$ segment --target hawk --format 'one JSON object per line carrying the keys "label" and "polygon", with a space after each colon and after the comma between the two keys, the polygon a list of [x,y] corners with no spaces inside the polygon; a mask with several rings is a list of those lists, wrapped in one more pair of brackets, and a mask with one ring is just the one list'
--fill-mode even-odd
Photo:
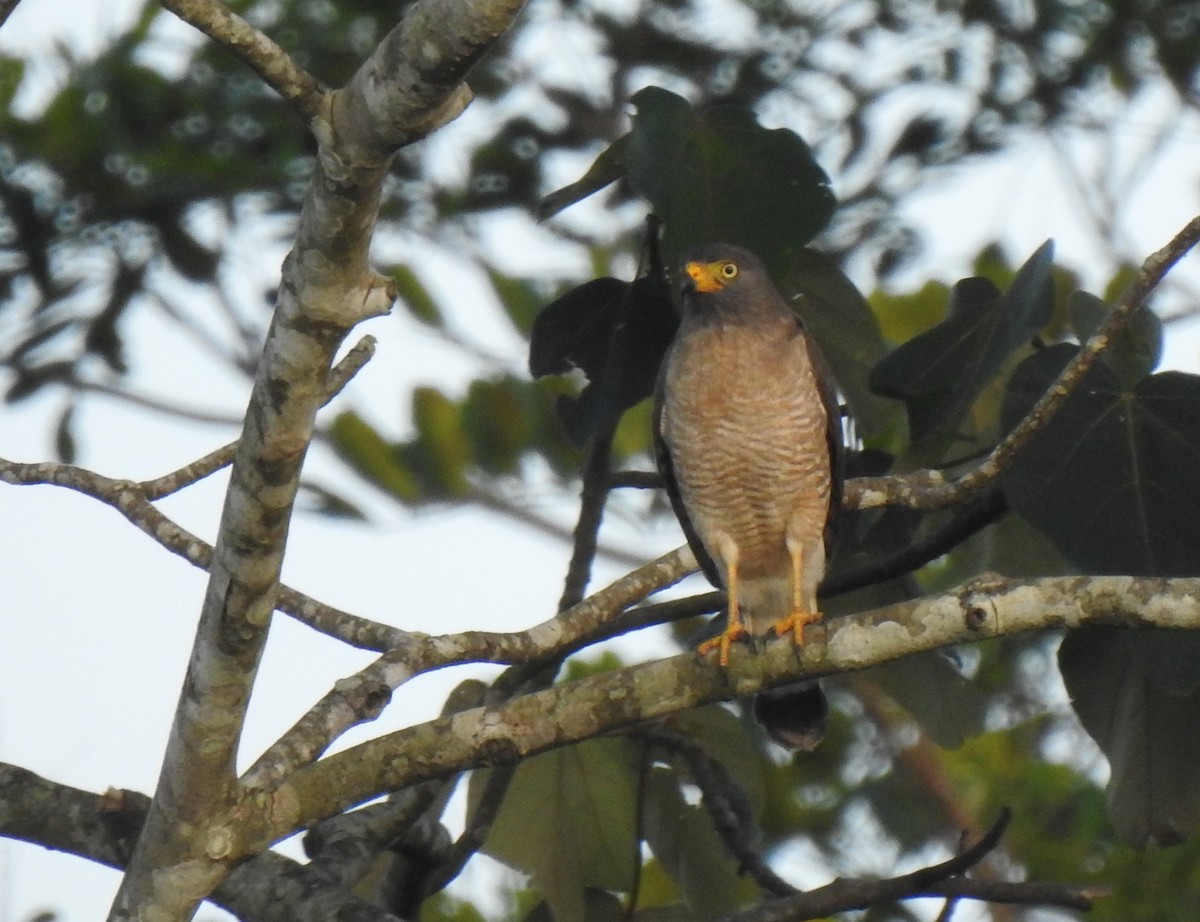
{"label": "hawk", "polygon": [[[705,576],[729,596],[724,633],[700,645],[701,655],[717,649],[720,665],[727,665],[732,642],[745,635],[788,634],[802,644],[805,626],[819,620],[817,589],[824,576],[831,529],[841,500],[843,446],[840,411],[833,385],[813,341],[754,253],[730,244],[712,244],[691,249],[683,255],[683,318],[660,372],[655,400],[654,433],[656,461],[673,508]],[[779,741],[809,749],[821,738],[826,706],[814,682],[789,687],[758,701],[755,708]],[[777,732],[770,724],[791,721],[797,726]],[[787,714],[793,706],[804,713]]]}

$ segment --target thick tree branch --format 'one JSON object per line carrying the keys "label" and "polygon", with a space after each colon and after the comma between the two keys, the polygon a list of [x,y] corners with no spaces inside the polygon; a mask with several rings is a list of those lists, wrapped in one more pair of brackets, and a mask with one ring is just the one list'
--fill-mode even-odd
{"label": "thick tree branch", "polygon": [[479,632],[434,636],[413,634],[357,674],[342,680],[255,762],[242,779],[247,788],[271,787],[320,756],[336,738],[354,725],[375,717],[390,699],[391,692],[417,674],[450,665],[472,662],[515,664],[541,661],[552,656],[563,656],[592,641],[604,630],[609,619],[649,594],[682,579],[696,568],[694,558],[686,546],[647,564],[553,618],[526,631],[510,634]]}
{"label": "thick tree branch", "polygon": [[913,475],[858,479],[846,483],[845,502],[849,508],[872,508],[887,505],[899,505],[926,510],[945,508],[959,503],[993,483],[1034,434],[1046,425],[1067,399],[1133,313],[1146,301],[1173,266],[1200,241],[1200,220],[1200,215],[1192,220],[1164,247],[1147,257],[1134,281],[1121,297],[1102,326],[1080,349],[1055,382],[1039,399],[1027,415],[982,462],[958,478],[951,480],[932,470]]}
{"label": "thick tree branch", "polygon": [[[23,768],[0,763],[0,835],[75,855],[118,869],[125,867],[149,808],[150,799],[144,794],[126,790],[111,790],[100,795],[47,780]],[[355,897],[335,880],[274,852],[264,852],[235,869],[210,896],[211,901],[239,918],[259,922],[326,922],[330,919],[351,919],[357,922],[401,922],[396,917]]]}
{"label": "thick tree branch", "polygon": [[504,764],[545,750],[703,704],[732,698],[799,679],[855,670],[945,646],[1030,631],[1095,625],[1200,629],[1200,579],[1146,579],[1126,577],[1071,577],[1023,582],[998,578],[975,580],[953,592],[835,619],[813,630],[804,647],[798,649],[785,638],[769,642],[757,653],[738,647],[725,670],[689,654],[635,666],[532,693],[495,707],[477,708],[380,737],[299,769],[277,787],[274,837],[288,835],[298,823],[333,814],[385,792],[477,765]]}
{"label": "thick tree branch", "polygon": [[297,65],[289,55],[269,38],[217,0],[161,0],[162,6],[193,26],[241,59],[298,112],[307,124],[321,112],[324,90],[317,80]]}
{"label": "thick tree branch", "polygon": [[278,593],[278,581],[301,470],[334,355],[344,337],[361,320],[387,312],[395,295],[390,282],[371,271],[367,260],[382,188],[394,152],[456,115],[470,98],[462,83],[471,64],[507,29],[522,3],[491,0],[419,1],[376,49],[344,89],[321,96],[321,111],[309,121],[319,144],[314,170],[299,218],[294,245],[284,264],[276,307],[257,372],[230,479],[197,635],[150,813],[111,912],[110,919],[185,920],[239,860],[254,852],[255,823],[244,823],[243,791],[233,772],[246,710]]}

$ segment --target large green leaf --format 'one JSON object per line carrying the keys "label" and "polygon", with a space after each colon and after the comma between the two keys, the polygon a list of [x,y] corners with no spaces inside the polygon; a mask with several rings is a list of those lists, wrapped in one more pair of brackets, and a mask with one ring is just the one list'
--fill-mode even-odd
{"label": "large green leaf", "polygon": [[786,253],[807,243],[826,226],[836,206],[828,178],[801,137],[786,129],[765,129],[747,108],[724,105],[697,112],[685,99],[660,87],[649,87],[632,96],[636,110],[626,150],[629,182],[665,222],[663,248],[672,264],[685,247],[702,242],[723,241],[751,248],[772,269],[779,270]]}
{"label": "large green leaf", "polygon": [[[1011,506],[1049,537],[1069,561],[1086,572],[1168,576],[1200,575],[1200,532],[1194,527],[1200,512],[1200,378],[1171,371],[1134,380],[1123,379],[1115,369],[1132,367],[1117,354],[1113,361],[1097,363],[1047,426],[1032,438],[1001,480]],[[1134,634],[1118,631],[1088,631],[1068,634],[1059,653],[1063,677],[1083,725],[1107,754],[1113,771],[1108,790],[1110,812],[1119,832],[1134,843],[1178,841],[1200,825],[1200,786],[1194,774],[1200,755],[1195,729],[1200,720],[1200,638],[1174,634]],[[1024,362],[1012,376],[1003,414],[1006,428],[1015,425],[1076,352],[1076,347],[1067,345],[1050,348]],[[1124,341],[1132,354],[1140,351],[1136,337]]]}
{"label": "large green leaf", "polygon": [[[609,738],[590,740],[535,756],[520,764],[483,849],[485,853],[528,874],[559,922],[584,922],[586,888],[628,891],[634,882],[638,835],[635,825],[641,752],[630,740]],[[477,797],[487,773],[474,773],[471,783],[472,797]]]}
{"label": "large green leaf", "polygon": [[568,292],[541,310],[532,328],[529,367],[534,377],[564,373],[578,367],[586,375],[589,382],[577,398],[560,397],[557,408],[567,433],[577,445],[614,427],[624,411],[648,397],[653,391],[661,362],[679,323],[664,276],[655,273],[627,283],[613,278],[594,279]]}
{"label": "large green leaf", "polygon": [[1179,673],[1200,660],[1200,639],[1175,632],[1156,637],[1115,629],[1073,631],[1065,638],[1060,651],[1059,666],[1080,721],[1108,756],[1111,772],[1107,793],[1110,816],[1119,834],[1134,845],[1173,845],[1188,839],[1200,826],[1200,732],[1200,689],[1194,681],[1181,681]]}
{"label": "large green leaf", "polygon": [[[1113,344],[1101,354],[1101,360],[1111,368],[1124,383],[1134,384],[1152,371],[1157,365],[1161,356],[1163,335],[1162,322],[1152,310],[1142,304],[1115,335]],[[1112,309],[1103,300],[1087,292],[1076,291],[1069,297],[1068,304],[1072,328],[1081,344],[1096,333]]]}
{"label": "large green leaf", "polygon": [[[1200,471],[1200,377],[1174,372],[1156,374],[1131,385],[1122,382],[1108,364],[1098,363],[1046,427],[1034,435],[1002,477],[1002,485],[1011,506],[1049,537],[1071,562],[1085,572],[1167,576],[1200,574]],[[1011,377],[1001,419],[1006,430],[1015,425],[1054,380],[1077,348],[1068,344],[1045,349],[1023,362]]]}
{"label": "large green leaf", "polygon": [[738,864],[716,831],[707,810],[702,806],[688,804],[680,791],[678,776],[672,771],[656,767],[648,774],[644,810],[645,836],[651,850],[674,880],[693,918],[699,920],[722,918],[735,910],[746,896],[745,885],[740,879]]}
{"label": "large green leaf", "polygon": [[877,393],[903,400],[908,408],[912,440],[915,444],[955,431],[976,399],[1016,352],[1027,344],[1050,320],[1053,301],[1052,266],[1053,245],[1048,242],[1038,249],[1018,272],[1008,292],[1002,295],[992,282],[982,278],[964,279],[952,287],[946,320],[897,348],[875,367],[869,382]]}
{"label": "large green leaf", "polygon": [[[715,704],[686,711],[673,716],[669,723],[671,728],[686,733],[720,763],[745,796],[747,813],[756,818],[764,807],[764,771],[761,752],[747,726],[724,706]],[[686,762],[680,759],[671,759],[680,770],[686,770]]]}

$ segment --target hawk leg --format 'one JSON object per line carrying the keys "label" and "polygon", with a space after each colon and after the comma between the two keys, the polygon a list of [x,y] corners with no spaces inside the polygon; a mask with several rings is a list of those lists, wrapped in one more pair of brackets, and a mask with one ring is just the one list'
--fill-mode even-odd
{"label": "hawk leg", "polygon": [[733,641],[748,633],[741,619],[738,598],[738,552],[736,544],[727,536],[722,535],[719,543],[722,557],[726,563],[726,574],[725,585],[728,598],[727,621],[725,628],[721,634],[700,644],[696,652],[701,656],[706,655],[714,649],[719,649],[718,661],[721,666],[728,666],[729,654]]}
{"label": "hawk leg", "polygon": [[795,645],[802,645],[804,641],[804,629],[806,625],[821,622],[822,614],[816,610],[815,600],[806,599],[803,580],[804,570],[804,552],[802,547],[794,546],[789,542],[789,550],[792,568],[792,611],[788,616],[775,623],[774,628],[776,636],[782,636],[789,632],[793,632]]}

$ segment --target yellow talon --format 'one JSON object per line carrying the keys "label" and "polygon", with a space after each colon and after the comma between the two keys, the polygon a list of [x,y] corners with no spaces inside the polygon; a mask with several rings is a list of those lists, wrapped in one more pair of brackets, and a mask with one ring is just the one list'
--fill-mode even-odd
{"label": "yellow talon", "polygon": [[782,636],[791,631],[794,635],[794,641],[797,646],[804,645],[804,628],[809,624],[819,623],[823,618],[820,612],[807,612],[797,609],[787,617],[780,620],[774,626],[775,636]]}
{"label": "yellow talon", "polygon": [[722,667],[728,665],[731,646],[733,641],[748,633],[740,621],[732,621],[722,633],[701,643],[697,649],[698,655],[705,656],[714,649],[719,649],[718,662]]}

